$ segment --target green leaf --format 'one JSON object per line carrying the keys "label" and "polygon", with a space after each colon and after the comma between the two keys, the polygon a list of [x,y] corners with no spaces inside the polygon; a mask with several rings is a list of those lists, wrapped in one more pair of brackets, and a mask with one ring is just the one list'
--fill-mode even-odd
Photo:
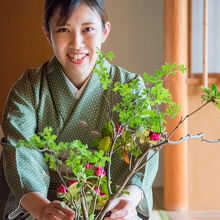
{"label": "green leaf", "polygon": [[124,189],[121,191],[125,194],[130,195],[130,192],[125,189]]}
{"label": "green leaf", "polygon": [[86,176],[92,176],[94,173],[95,172],[91,169],[85,169],[85,172]]}
{"label": "green leaf", "polygon": [[63,202],[61,202],[62,209],[63,207],[65,210],[66,206],[64,202]]}
{"label": "green leaf", "polygon": [[183,74],[187,69],[188,71],[188,68],[184,68],[186,67],[182,64],[180,64],[178,68]]}
{"label": "green leaf", "polygon": [[110,145],[111,147],[110,143],[111,145],[111,141],[109,136],[105,136],[107,137],[102,138],[100,142],[99,143],[99,147],[98,148],[104,151],[104,152],[108,150],[110,150]]}
{"label": "green leaf", "polygon": [[104,136],[108,136],[112,137],[113,135],[113,128],[110,121],[109,121],[107,122],[106,122],[103,129],[102,130],[102,135]]}
{"label": "green leaf", "polygon": [[216,105],[219,110],[220,108],[220,102],[217,102]]}
{"label": "green leaf", "polygon": [[98,146],[100,141],[102,138],[101,136],[93,139],[92,138],[91,144],[93,147],[97,147]]}
{"label": "green leaf", "polygon": [[84,184],[83,182],[79,182],[78,184],[77,182],[77,188],[81,188]]}
{"label": "green leaf", "polygon": [[104,157],[105,160],[109,162],[111,161],[111,158],[109,157]]}
{"label": "green leaf", "polygon": [[95,216],[96,215],[92,214],[89,216],[89,220],[93,220]]}
{"label": "green leaf", "polygon": [[204,101],[208,100],[208,99],[207,95],[201,95],[202,100]]}
{"label": "green leaf", "polygon": [[212,84],[212,90],[214,93],[213,92],[214,96],[215,96],[217,92],[217,89],[215,84]]}
{"label": "green leaf", "polygon": [[203,86],[201,86],[201,88],[205,93],[209,95],[210,93],[210,89]]}

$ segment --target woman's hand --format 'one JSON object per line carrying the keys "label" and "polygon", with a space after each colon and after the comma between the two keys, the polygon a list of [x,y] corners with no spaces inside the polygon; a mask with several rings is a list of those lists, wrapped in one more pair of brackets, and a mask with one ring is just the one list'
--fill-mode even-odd
{"label": "woman's hand", "polygon": [[136,208],[135,204],[131,201],[125,198],[120,198],[120,197],[118,198],[113,200],[110,205],[109,210],[115,211],[108,217],[104,218],[104,220],[132,220],[136,219],[137,215]]}
{"label": "woman's hand", "polygon": [[40,218],[40,220],[73,220],[75,215],[75,212],[68,207],[67,206],[64,208],[62,207],[60,202],[58,201],[53,201],[50,203],[44,208]]}
{"label": "woman's hand", "polygon": [[24,195],[21,200],[21,204],[35,219],[42,220],[73,220],[75,215],[74,211],[70,209],[70,208],[66,206],[65,208],[62,207],[60,202],[59,201],[55,201],[51,202],[46,198],[44,198],[42,194],[39,192],[31,192]]}
{"label": "woman's hand", "polygon": [[106,217],[105,220],[132,220],[136,219],[137,216],[136,207],[139,204],[143,197],[143,194],[141,190],[137,187],[133,185],[129,185],[126,189],[129,193],[130,194],[123,194],[118,198],[113,200],[110,204],[108,211],[115,211],[109,216],[111,217]]}

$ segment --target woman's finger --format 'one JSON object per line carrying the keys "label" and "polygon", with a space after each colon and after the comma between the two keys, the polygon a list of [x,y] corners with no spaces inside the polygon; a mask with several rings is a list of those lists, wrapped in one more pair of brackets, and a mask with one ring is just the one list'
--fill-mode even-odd
{"label": "woman's finger", "polygon": [[51,202],[55,204],[55,208],[56,207],[66,214],[67,215],[75,217],[73,216],[75,216],[75,212],[67,206],[64,207],[66,208],[63,208],[60,201],[54,200],[56,201]]}
{"label": "woman's finger", "polygon": [[56,207],[55,206],[51,206],[49,207],[48,207],[44,216],[45,216],[44,218],[45,220],[47,215],[50,219],[57,220],[65,219],[67,216],[65,213]]}
{"label": "woman's finger", "polygon": [[48,214],[50,215],[48,215],[43,219],[46,220],[60,220],[60,218],[58,218],[55,216]]}
{"label": "woman's finger", "polygon": [[70,208],[66,206],[65,208],[62,207],[60,202],[58,201],[53,201],[45,208],[42,220],[73,220],[73,219],[75,215],[74,211],[70,209]]}

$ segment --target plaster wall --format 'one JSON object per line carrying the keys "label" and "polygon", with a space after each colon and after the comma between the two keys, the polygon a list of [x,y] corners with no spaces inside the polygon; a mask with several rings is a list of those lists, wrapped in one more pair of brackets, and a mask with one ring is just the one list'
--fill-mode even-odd
{"label": "plaster wall", "polygon": [[0,57],[1,70],[0,74],[1,78],[0,83],[0,117],[1,117],[3,109],[9,90],[12,85],[27,68],[38,66],[49,59],[52,54],[52,52],[43,34],[41,29],[42,21],[42,16],[43,0],[15,0],[13,1],[2,1],[0,9],[0,26],[1,30],[0,39],[1,44]]}
{"label": "plaster wall", "polygon": [[[188,163],[189,181],[189,210],[220,210],[220,174],[219,176],[220,164],[219,160],[220,156],[220,143],[212,143],[202,142],[199,140],[189,140],[188,143],[188,157],[189,165]],[[201,110],[199,114],[195,114],[189,121],[189,134],[196,134],[202,131],[207,139],[215,139],[220,137],[220,117],[219,119],[220,112],[213,104],[210,104]],[[199,85],[189,85],[188,88],[189,113],[192,112],[201,105],[201,90]],[[216,88],[220,88],[220,84],[218,84]]]}

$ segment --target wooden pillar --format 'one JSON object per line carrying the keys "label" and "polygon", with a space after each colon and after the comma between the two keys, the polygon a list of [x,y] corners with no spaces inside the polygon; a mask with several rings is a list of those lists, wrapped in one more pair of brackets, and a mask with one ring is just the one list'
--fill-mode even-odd
{"label": "wooden pillar", "polygon": [[[187,142],[183,142],[177,145],[168,145],[164,147],[164,205],[166,210],[186,210],[188,207],[188,189],[187,185],[188,181],[187,152]],[[188,0],[164,0],[164,62],[183,64],[188,67]],[[186,116],[188,112],[188,104],[187,85],[186,81],[187,77],[187,73],[183,75],[179,73],[175,76],[169,77],[166,83],[166,86],[172,94],[175,102],[181,105],[181,111],[175,119],[167,119],[167,127],[168,135],[173,130],[179,121],[181,116]],[[187,122],[183,123],[171,138],[171,139],[176,140],[181,137],[186,135],[188,127]]]}

